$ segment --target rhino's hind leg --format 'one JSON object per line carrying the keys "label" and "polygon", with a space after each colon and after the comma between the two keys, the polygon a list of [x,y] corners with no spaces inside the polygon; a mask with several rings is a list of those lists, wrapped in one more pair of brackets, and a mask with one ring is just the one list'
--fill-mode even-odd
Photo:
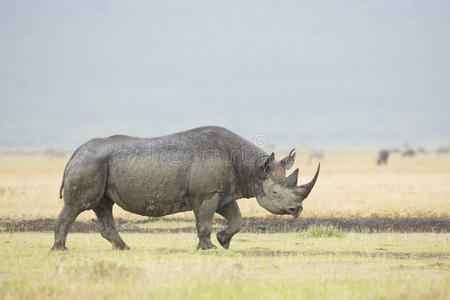
{"label": "rhino's hind leg", "polygon": [[196,221],[196,225],[197,233],[199,240],[197,249],[201,250],[213,249],[218,248],[214,245],[213,245],[210,238],[212,229],[213,219],[214,214],[217,209],[219,198],[219,194],[213,194],[210,198],[204,199],[194,204],[193,210],[195,215]]}
{"label": "rhino's hind leg", "polygon": [[221,231],[217,233],[217,238],[220,244],[226,249],[228,249],[230,244],[231,238],[240,230],[242,223],[242,219],[240,211],[236,201],[233,201],[221,207],[216,211],[227,220],[228,224],[225,230]]}
{"label": "rhino's hind leg", "polygon": [[101,235],[106,239],[112,244],[113,249],[126,250],[130,249],[128,245],[123,241],[118,232],[116,228],[112,213],[112,209],[114,202],[107,197],[103,197],[99,204],[93,209],[97,217],[99,222]]}
{"label": "rhino's hind leg", "polygon": [[66,250],[65,245],[67,235],[71,226],[79,214],[84,211],[97,206],[103,196],[106,182],[107,172],[107,163],[94,157],[79,154],[73,158],[64,176],[64,205],[55,225],[55,243],[51,250]]}
{"label": "rhino's hind leg", "polygon": [[65,245],[67,236],[68,233],[77,216],[82,212],[77,208],[67,204],[64,204],[63,208],[60,213],[56,221],[54,229],[55,241],[53,246],[50,250],[68,250]]}

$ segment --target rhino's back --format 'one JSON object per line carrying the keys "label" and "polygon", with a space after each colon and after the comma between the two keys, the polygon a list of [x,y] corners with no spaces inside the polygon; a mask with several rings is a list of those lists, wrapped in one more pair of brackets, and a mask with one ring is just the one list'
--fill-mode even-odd
{"label": "rhino's back", "polygon": [[180,211],[190,210],[190,197],[219,192],[229,194],[235,193],[239,188],[239,183],[236,177],[234,165],[231,160],[230,151],[233,147],[239,147],[241,143],[246,141],[228,130],[218,127],[203,127],[166,136],[154,138],[139,138],[127,136],[114,136],[104,139],[101,152],[108,156],[108,166],[107,195],[125,209],[137,213],[149,215],[164,215]]}
{"label": "rhino's back", "polygon": [[[106,195],[126,210],[140,214],[158,216],[191,209],[189,197],[218,192],[228,194],[238,193],[243,186],[242,182],[249,173],[246,169],[250,168],[239,157],[242,152],[260,154],[262,150],[230,131],[221,127],[207,126],[156,138],[142,138],[120,135],[113,136],[103,139],[94,139],[81,146],[77,151],[74,160],[82,161],[88,156],[91,160],[94,156],[108,164]],[[238,162],[232,155],[238,153]]]}

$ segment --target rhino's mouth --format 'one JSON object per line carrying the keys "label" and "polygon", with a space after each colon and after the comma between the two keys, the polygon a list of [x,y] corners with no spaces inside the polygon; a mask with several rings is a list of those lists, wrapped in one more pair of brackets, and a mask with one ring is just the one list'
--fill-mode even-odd
{"label": "rhino's mouth", "polygon": [[290,214],[291,215],[295,218],[298,218],[302,211],[302,206],[297,207],[289,208],[290,209],[286,210],[286,214]]}

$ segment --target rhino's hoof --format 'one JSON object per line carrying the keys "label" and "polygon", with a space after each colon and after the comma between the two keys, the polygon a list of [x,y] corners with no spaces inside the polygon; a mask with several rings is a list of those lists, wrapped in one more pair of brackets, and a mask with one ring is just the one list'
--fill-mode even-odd
{"label": "rhino's hoof", "polygon": [[213,244],[212,243],[206,244],[199,243],[197,249],[198,250],[204,250],[213,249],[217,249],[217,247]]}
{"label": "rhino's hoof", "polygon": [[222,247],[226,249],[228,249],[230,245],[231,238],[228,238],[226,233],[223,231],[217,233],[217,239]]}
{"label": "rhino's hoof", "polygon": [[131,250],[129,246],[125,244],[122,244],[118,245],[113,245],[113,250]]}
{"label": "rhino's hoof", "polygon": [[53,247],[49,250],[54,251],[68,251],[69,249],[64,246],[61,246],[53,245]]}

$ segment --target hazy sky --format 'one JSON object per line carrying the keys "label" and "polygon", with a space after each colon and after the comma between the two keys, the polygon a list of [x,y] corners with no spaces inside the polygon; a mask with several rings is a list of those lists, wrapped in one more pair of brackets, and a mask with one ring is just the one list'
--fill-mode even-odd
{"label": "hazy sky", "polygon": [[432,147],[450,144],[450,1],[181,1],[0,1],[0,148],[17,147],[61,147],[70,149],[93,137],[123,134],[151,137],[209,124],[224,126],[251,140],[261,134],[266,136],[270,144],[281,146],[338,147],[370,147],[401,146],[404,141],[414,146]]}

